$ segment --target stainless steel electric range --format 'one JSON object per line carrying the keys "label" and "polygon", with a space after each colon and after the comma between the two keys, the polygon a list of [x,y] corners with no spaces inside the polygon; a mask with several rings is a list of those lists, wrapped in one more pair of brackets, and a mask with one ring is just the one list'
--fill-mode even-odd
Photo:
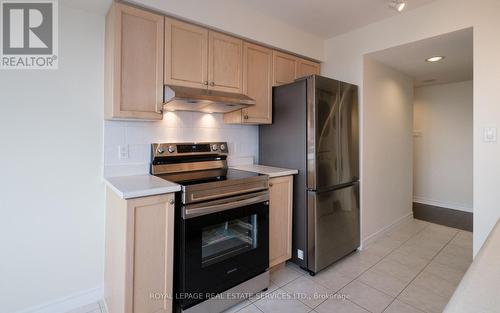
{"label": "stainless steel electric range", "polygon": [[176,196],[175,250],[174,261],[174,308],[176,312],[189,312],[218,313],[244,300],[251,295],[267,288],[269,284],[268,262],[269,254],[269,203],[268,176],[239,170],[228,169],[227,162],[228,151],[227,142],[215,143],[160,143],[152,144],[151,174],[164,179],[180,184],[183,188]]}

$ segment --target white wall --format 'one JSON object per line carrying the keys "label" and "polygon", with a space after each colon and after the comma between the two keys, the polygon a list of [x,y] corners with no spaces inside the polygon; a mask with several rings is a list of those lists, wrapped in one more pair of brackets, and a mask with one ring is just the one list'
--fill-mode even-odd
{"label": "white wall", "polygon": [[498,197],[500,182],[500,144],[482,142],[482,131],[485,126],[500,127],[500,94],[497,89],[500,78],[500,42],[498,38],[498,29],[500,29],[500,0],[482,0],[479,6],[476,1],[462,0],[440,0],[394,17],[328,40],[325,44],[325,62],[322,66],[322,74],[360,85],[361,93],[363,92],[363,55],[369,53],[411,42],[470,27],[474,27],[474,132],[473,136],[474,146],[474,189],[473,193],[474,203],[474,254],[476,254],[494,225],[500,216]]}
{"label": "white wall", "polygon": [[172,16],[177,17],[236,35],[311,58],[319,60],[323,60],[324,54],[324,40],[319,37],[282,22],[278,20],[232,0],[213,0],[209,1],[189,0],[130,0],[130,2],[159,11]]}
{"label": "white wall", "polygon": [[[101,294],[103,262],[104,208],[104,188],[101,181],[103,105],[103,51],[104,17],[68,8],[61,4],[60,9],[59,48],[59,69],[51,71],[38,70],[10,71],[0,71],[0,140],[1,144],[0,209],[0,311],[11,313],[58,300],[78,293],[79,297],[74,304],[99,298]],[[53,308],[65,308],[63,304]]]}
{"label": "white wall", "polygon": [[[192,142],[215,141],[227,141],[230,154],[229,164],[246,163],[252,163],[258,159],[258,126],[228,125],[223,123],[223,115],[194,112],[166,112],[163,120],[158,122],[140,122],[106,121],[104,129],[104,154],[105,176],[117,176],[149,173],[149,166],[151,159],[151,143],[158,142]],[[119,160],[119,145],[129,145],[129,159]]]}
{"label": "white wall", "polygon": [[362,206],[361,223],[362,239],[367,240],[374,238],[383,229],[412,215],[412,156],[413,152],[412,141],[413,91],[413,79],[406,75],[372,59],[365,57],[364,64],[364,94],[362,118],[363,129],[362,152],[361,199]]}
{"label": "white wall", "polygon": [[414,131],[419,134],[414,138],[414,201],[464,211],[472,212],[473,204],[473,142],[472,138],[473,132],[472,114],[473,110],[473,81],[462,82],[415,88],[414,117]]}

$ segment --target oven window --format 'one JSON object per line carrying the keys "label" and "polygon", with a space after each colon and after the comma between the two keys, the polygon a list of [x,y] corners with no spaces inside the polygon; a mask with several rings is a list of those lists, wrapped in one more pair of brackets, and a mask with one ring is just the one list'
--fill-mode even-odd
{"label": "oven window", "polygon": [[219,262],[256,248],[257,248],[257,215],[254,214],[249,216],[224,222],[219,224],[209,226],[202,229],[202,268]]}

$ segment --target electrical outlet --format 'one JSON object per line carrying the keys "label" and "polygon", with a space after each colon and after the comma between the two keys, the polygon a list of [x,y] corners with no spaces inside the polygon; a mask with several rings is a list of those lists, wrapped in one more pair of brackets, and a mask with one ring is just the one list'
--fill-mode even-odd
{"label": "electrical outlet", "polygon": [[304,259],[304,255],[302,250],[298,249],[297,250],[297,257],[302,260]]}
{"label": "electrical outlet", "polygon": [[119,160],[124,160],[129,159],[129,146],[127,145],[120,145],[118,148]]}
{"label": "electrical outlet", "polygon": [[485,128],[484,129],[484,136],[483,141],[486,142],[496,142],[497,140],[497,128],[495,127],[487,127]]}

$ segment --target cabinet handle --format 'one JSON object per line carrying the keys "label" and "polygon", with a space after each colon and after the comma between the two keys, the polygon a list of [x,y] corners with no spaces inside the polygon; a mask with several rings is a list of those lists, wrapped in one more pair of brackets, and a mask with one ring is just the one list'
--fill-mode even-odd
{"label": "cabinet handle", "polygon": [[249,116],[248,115],[244,115],[244,119],[247,120],[249,119]]}
{"label": "cabinet handle", "polygon": [[269,183],[269,187],[273,187],[273,183]]}
{"label": "cabinet handle", "polygon": [[203,83],[204,85],[208,85],[208,81],[204,81]]}
{"label": "cabinet handle", "polygon": [[215,86],[215,84],[216,83],[212,82],[211,81],[210,86]]}
{"label": "cabinet handle", "polygon": [[175,202],[174,198],[173,200],[172,198],[169,202],[169,204],[173,205]]}

